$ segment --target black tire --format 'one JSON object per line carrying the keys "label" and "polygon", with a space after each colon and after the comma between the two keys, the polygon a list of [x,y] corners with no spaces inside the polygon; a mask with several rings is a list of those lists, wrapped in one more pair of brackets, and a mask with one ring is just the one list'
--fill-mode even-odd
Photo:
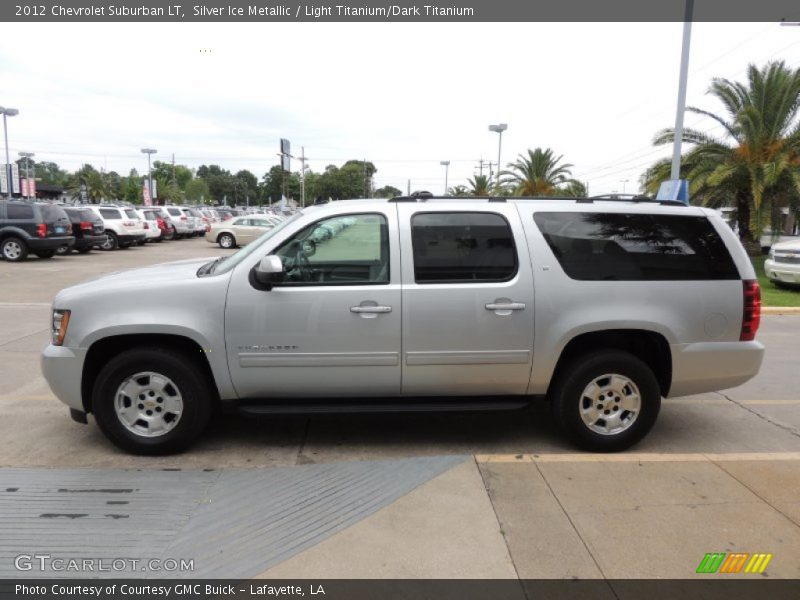
{"label": "black tire", "polygon": [[106,241],[102,243],[99,247],[100,250],[111,251],[119,248],[119,242],[117,237],[115,233],[111,231],[105,231]]}
{"label": "black tire", "polygon": [[[660,409],[661,393],[657,379],[648,365],[630,353],[617,350],[604,350],[586,354],[576,358],[559,368],[559,374],[554,382],[550,396],[552,401],[555,420],[572,442],[583,449],[596,452],[614,452],[627,449],[642,439],[654,425]],[[630,418],[630,411],[625,411],[622,400],[616,395],[602,398],[596,407],[588,396],[582,396],[590,383],[603,378],[607,374],[623,375],[638,388],[640,401],[638,413],[626,428],[615,433],[600,433],[590,428],[581,416],[581,410],[603,407],[598,420],[594,422],[594,427],[605,427],[609,424],[603,419],[603,415],[618,415],[622,420],[627,412]],[[633,395],[634,389],[627,385],[626,390]]]}
{"label": "black tire", "polygon": [[89,253],[92,249],[92,247],[91,246],[87,246],[85,247],[79,248],[78,251],[81,254],[85,254]]}
{"label": "black tire", "polygon": [[49,259],[54,257],[56,253],[56,250],[40,250],[35,253],[39,258],[44,259]]}
{"label": "black tire", "polygon": [[233,235],[229,233],[223,233],[218,236],[217,241],[220,247],[224,249],[229,249],[236,248],[236,241]]}
{"label": "black tire", "polygon": [[65,256],[70,254],[72,250],[73,249],[68,246],[62,246],[58,248],[55,251],[57,255],[61,256]]}
{"label": "black tire", "polygon": [[23,240],[17,237],[12,236],[4,239],[0,245],[0,255],[6,260],[12,262],[19,262],[25,260],[29,252],[27,245]]}
{"label": "black tire", "polygon": [[[183,451],[196,441],[209,422],[212,411],[211,383],[201,368],[190,358],[175,351],[153,346],[147,347],[141,346],[122,352],[110,360],[100,372],[94,384],[92,398],[92,411],[101,430],[115,445],[131,453],[145,455],[165,455]],[[117,391],[125,381],[136,374],[149,371],[162,374],[171,380],[182,399],[182,412],[174,428],[159,436],[149,437],[132,432],[119,418],[115,409]]]}

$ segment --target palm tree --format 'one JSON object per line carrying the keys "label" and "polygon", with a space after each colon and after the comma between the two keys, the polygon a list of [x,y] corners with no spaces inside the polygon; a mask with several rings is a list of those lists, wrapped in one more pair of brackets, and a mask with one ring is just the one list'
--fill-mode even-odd
{"label": "palm tree", "polygon": [[87,201],[94,204],[115,199],[109,182],[105,175],[91,167],[91,165],[87,165],[73,176],[68,191],[73,199],[82,199],[82,187],[85,192]]}
{"label": "palm tree", "polygon": [[511,186],[516,195],[525,196],[544,196],[553,194],[557,186],[569,182],[572,164],[561,163],[563,156],[555,156],[551,148],[543,149],[537,147],[534,151],[527,150],[527,156],[520,154],[516,162],[509,164],[510,169],[506,171],[501,171],[499,175],[505,178],[500,180],[501,185],[506,184]]}
{"label": "palm tree", "polygon": [[[800,109],[800,68],[792,70],[781,61],[767,63],[761,70],[752,64],[748,67],[746,84],[719,78],[713,80],[708,92],[722,103],[725,110],[723,116],[696,107],[687,107],[688,111],[711,118],[724,129],[720,138],[694,129],[685,129],[682,140],[693,147],[682,157],[681,177],[690,180],[690,190],[699,203],[710,206],[728,205],[733,198],[737,213],[739,236],[748,248],[755,250],[764,226],[764,215],[776,214],[782,205],[796,200],[800,190],[800,123],[796,120]],[[661,160],[648,170],[643,177],[647,192],[654,192],[662,181],[670,177],[667,161]],[[654,145],[674,142],[674,130],[665,128],[655,136]]]}
{"label": "palm tree", "polygon": [[469,188],[467,191],[469,196],[484,197],[491,195],[492,191],[488,176],[481,175],[477,175],[468,180]]}
{"label": "palm tree", "polygon": [[447,194],[454,197],[465,197],[469,195],[469,191],[465,186],[461,185],[450,187]]}

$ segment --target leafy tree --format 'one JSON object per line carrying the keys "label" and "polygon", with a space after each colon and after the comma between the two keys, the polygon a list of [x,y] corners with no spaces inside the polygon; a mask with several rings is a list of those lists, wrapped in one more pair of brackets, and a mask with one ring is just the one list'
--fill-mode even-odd
{"label": "leafy tree", "polygon": [[35,172],[36,178],[40,180],[39,182],[43,184],[67,187],[71,178],[68,172],[62,169],[55,162],[37,162],[31,161],[31,176]]}
{"label": "leafy tree", "polygon": [[477,175],[468,180],[467,195],[482,197],[489,196],[491,193],[491,187],[488,176],[481,175]]}
{"label": "leafy tree", "polygon": [[[280,201],[283,194],[283,187],[285,182],[287,198],[299,198],[301,188],[299,175],[295,173],[284,173],[279,165],[274,165],[264,176],[259,186],[259,200],[268,204]],[[311,197],[309,191],[307,185],[306,196],[307,198]],[[309,174],[307,174],[306,179],[308,184]]]}
{"label": "leafy tree", "polygon": [[152,200],[160,205],[169,204],[179,204],[183,202],[184,197],[184,193],[177,184],[172,182],[171,178],[167,179],[160,175],[156,177],[154,174],[153,179],[155,185],[157,197]]}
{"label": "leafy tree", "polygon": [[137,204],[141,204],[143,201],[142,190],[143,184],[143,180],[135,169],[132,169],[127,177],[122,178],[121,185],[121,192],[119,196],[120,199],[126,202]]}
{"label": "leafy tree", "polygon": [[187,184],[193,177],[191,169],[184,165],[178,164],[174,165],[174,170],[172,163],[155,160],[152,165],[152,175],[154,179],[162,180],[169,183],[173,182],[173,171],[175,183],[181,190],[185,190]]}
{"label": "leafy tree", "polygon": [[[688,111],[708,117],[723,128],[722,138],[692,129],[684,130],[682,140],[692,147],[682,156],[681,177],[689,180],[691,195],[697,203],[710,206],[726,205],[732,199],[737,211],[739,237],[752,254],[760,251],[759,240],[768,214],[775,215],[783,204],[796,203],[800,192],[800,124],[796,121],[800,108],[800,68],[790,69],[783,61],[767,63],[761,70],[753,64],[748,67],[746,83],[714,78],[708,92],[723,105],[724,113],[720,114],[694,107],[687,107]],[[669,162],[663,159],[648,170],[643,179],[646,190],[654,194],[661,182],[669,178]],[[655,146],[674,142],[674,129],[665,129],[656,134]]]}
{"label": "leafy tree", "polygon": [[515,195],[526,196],[545,196],[553,194],[557,186],[569,182],[572,164],[562,163],[563,155],[555,156],[551,149],[536,148],[535,150],[528,150],[526,155],[520,154],[516,162],[509,164],[510,170],[500,172],[500,184],[511,186]]}
{"label": "leafy tree", "polygon": [[374,192],[375,197],[380,198],[392,198],[402,196],[402,191],[399,189],[390,185],[389,185],[376,189]]}
{"label": "leafy tree", "polygon": [[471,195],[469,190],[466,186],[462,185],[457,185],[448,189],[448,196],[459,197],[466,197]]}
{"label": "leafy tree", "polygon": [[106,176],[92,167],[90,164],[86,164],[71,177],[68,187],[68,190],[72,198],[78,199],[82,199],[81,190],[85,188],[86,196],[86,201],[96,204],[105,201],[109,201],[114,199],[112,196],[113,191]]}
{"label": "leafy tree", "polygon": [[196,178],[191,180],[186,184],[185,191],[186,200],[193,203],[211,203],[211,195],[208,185],[204,179],[200,178]]}
{"label": "leafy tree", "polygon": [[576,198],[584,198],[588,196],[588,191],[586,186],[583,182],[573,179],[571,179],[564,185],[555,190],[555,195],[560,196]]}
{"label": "leafy tree", "polygon": [[349,160],[340,169],[334,165],[328,165],[325,170],[320,176],[317,187],[316,193],[324,198],[342,199],[361,198],[369,195],[371,187],[372,178],[377,170],[373,163],[356,160]]}

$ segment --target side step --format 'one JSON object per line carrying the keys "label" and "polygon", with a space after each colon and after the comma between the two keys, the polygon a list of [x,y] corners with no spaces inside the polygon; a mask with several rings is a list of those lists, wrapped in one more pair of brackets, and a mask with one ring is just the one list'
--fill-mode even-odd
{"label": "side step", "polygon": [[408,398],[374,399],[370,398],[358,399],[266,399],[262,401],[249,399],[234,406],[237,412],[248,415],[283,415],[383,413],[449,412],[500,411],[517,410],[528,406],[534,398],[525,396],[524,397],[462,398]]}

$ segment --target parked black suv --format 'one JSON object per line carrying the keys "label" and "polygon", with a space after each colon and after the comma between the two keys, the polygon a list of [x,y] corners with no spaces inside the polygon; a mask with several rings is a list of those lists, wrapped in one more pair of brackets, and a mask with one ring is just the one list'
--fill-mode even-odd
{"label": "parked black suv", "polygon": [[72,224],[72,233],[75,237],[75,247],[63,246],[57,249],[57,254],[68,254],[73,248],[81,253],[87,253],[94,247],[101,246],[106,240],[103,221],[91,210],[79,207],[63,207]]}
{"label": "parked black suv", "polygon": [[71,235],[71,221],[62,207],[54,205],[11,200],[13,201],[0,201],[0,256],[9,261],[23,261],[31,251],[41,258],[51,258],[61,246],[72,247],[75,242],[75,237]]}

